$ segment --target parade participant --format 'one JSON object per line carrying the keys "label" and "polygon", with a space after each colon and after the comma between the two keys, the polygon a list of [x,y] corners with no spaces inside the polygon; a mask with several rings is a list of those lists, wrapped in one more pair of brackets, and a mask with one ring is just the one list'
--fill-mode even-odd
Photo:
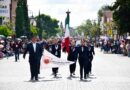
{"label": "parade participant", "polygon": [[49,39],[47,42],[47,43],[45,47],[45,49],[51,53],[52,53],[52,39]]}
{"label": "parade participant", "polygon": [[89,52],[89,74],[92,74],[92,65],[93,55],[95,55],[94,47],[95,46],[90,43],[92,42],[88,42],[87,44]]}
{"label": "parade participant", "polygon": [[42,50],[44,49],[42,49],[40,44],[36,42],[37,38],[38,37],[33,36],[31,40],[31,43],[28,44],[26,49],[25,50],[24,55],[23,53],[23,58],[25,58],[27,52],[29,52],[29,60],[30,68],[31,76],[31,80],[34,80],[34,77],[37,82],[38,80],[39,66],[40,61],[42,54]]}
{"label": "parade participant", "polygon": [[71,78],[74,74],[75,76],[76,63],[78,55],[78,53],[75,40],[72,40],[71,43],[70,48],[70,52],[68,54],[67,60],[75,62],[73,63],[75,64],[71,64],[69,67],[70,71],[70,76]]}
{"label": "parade participant", "polygon": [[[42,49],[42,52],[44,52],[44,49],[46,45],[46,41],[44,39],[42,40],[39,39],[38,43],[39,43]],[[41,62],[40,64],[41,60],[39,63],[39,67],[38,65],[39,69],[38,75],[39,73],[40,75],[40,68]]]}
{"label": "parade participant", "polygon": [[[60,42],[56,39],[53,39],[52,52],[52,54],[58,57],[59,59],[61,56],[61,43],[58,43]],[[55,77],[57,76],[58,71],[58,67],[54,67],[53,69],[52,67],[52,71]]]}
{"label": "parade participant", "polygon": [[128,57],[130,57],[130,41],[128,41],[126,45],[126,46]]}
{"label": "parade participant", "polygon": [[20,46],[17,40],[16,40],[14,44],[13,45],[13,50],[15,54],[15,61],[16,63],[18,59],[19,60],[20,47]]}
{"label": "parade participant", "polygon": [[84,79],[87,79],[89,71],[88,69],[89,57],[89,53],[88,48],[89,47],[85,46],[85,40],[81,40],[81,46],[79,46],[78,51],[79,56],[78,56],[80,68],[80,80],[83,80],[83,70],[84,72]]}

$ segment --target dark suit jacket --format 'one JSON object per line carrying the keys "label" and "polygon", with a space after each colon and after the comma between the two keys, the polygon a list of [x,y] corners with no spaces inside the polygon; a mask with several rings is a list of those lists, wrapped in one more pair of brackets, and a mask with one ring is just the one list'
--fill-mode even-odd
{"label": "dark suit jacket", "polygon": [[42,54],[42,50],[43,50],[40,44],[38,43],[36,43],[36,52],[34,52],[33,44],[31,43],[30,42],[27,46],[27,48],[25,50],[23,57],[25,57],[27,52],[29,52],[29,62],[39,62],[41,58]]}
{"label": "dark suit jacket", "polygon": [[56,44],[53,44],[52,47],[52,54],[60,58],[61,56],[61,46],[62,45],[58,44],[58,49],[56,49]]}
{"label": "dark suit jacket", "polygon": [[72,61],[76,61],[78,56],[78,47],[74,47],[70,46],[70,51],[68,55],[67,60]]}
{"label": "dark suit jacket", "polygon": [[78,56],[79,60],[79,61],[84,62],[88,62],[89,60],[89,51],[87,46],[84,46],[84,50],[82,52],[82,46],[79,46],[78,49],[79,58]]}
{"label": "dark suit jacket", "polygon": [[90,58],[93,57],[94,53],[95,55],[94,46],[90,46],[89,49],[89,56]]}
{"label": "dark suit jacket", "polygon": [[45,47],[47,51],[50,51],[48,52],[52,53],[52,44],[46,44],[46,47]]}
{"label": "dark suit jacket", "polygon": [[19,53],[20,47],[21,46],[17,43],[14,43],[13,46],[13,50],[15,53]]}

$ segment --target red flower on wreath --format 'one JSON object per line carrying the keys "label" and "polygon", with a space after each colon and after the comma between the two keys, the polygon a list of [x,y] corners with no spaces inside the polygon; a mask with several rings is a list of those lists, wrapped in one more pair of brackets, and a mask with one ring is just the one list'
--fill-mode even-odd
{"label": "red flower on wreath", "polygon": [[50,57],[46,56],[43,61],[45,64],[49,64],[51,59]]}

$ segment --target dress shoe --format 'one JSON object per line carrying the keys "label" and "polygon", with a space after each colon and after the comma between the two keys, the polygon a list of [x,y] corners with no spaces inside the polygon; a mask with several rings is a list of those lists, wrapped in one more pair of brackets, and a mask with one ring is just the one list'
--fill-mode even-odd
{"label": "dress shoe", "polygon": [[80,78],[81,81],[84,79]]}
{"label": "dress shoe", "polygon": [[57,74],[54,74],[54,77],[57,77]]}
{"label": "dress shoe", "polygon": [[75,73],[72,74],[75,75]]}
{"label": "dress shoe", "polygon": [[39,81],[38,77],[37,79],[36,77],[35,81]]}
{"label": "dress shoe", "polygon": [[70,77],[72,77],[72,74],[70,74]]}

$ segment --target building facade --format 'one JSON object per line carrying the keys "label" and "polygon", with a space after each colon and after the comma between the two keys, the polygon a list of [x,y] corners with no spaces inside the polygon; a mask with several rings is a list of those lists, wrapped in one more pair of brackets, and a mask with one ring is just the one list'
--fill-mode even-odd
{"label": "building facade", "polygon": [[10,10],[11,8],[10,19],[11,23],[15,24],[16,15],[16,11],[17,5],[18,0],[11,0],[11,5]]}
{"label": "building facade", "polygon": [[113,15],[112,11],[108,10],[104,11],[103,12],[103,16],[102,16],[100,24],[101,30],[102,31],[104,35],[110,36],[114,33],[112,33],[112,29],[113,17],[112,19]]}
{"label": "building facade", "polygon": [[1,25],[5,23],[10,21],[10,12],[11,0],[0,0],[0,25]]}

